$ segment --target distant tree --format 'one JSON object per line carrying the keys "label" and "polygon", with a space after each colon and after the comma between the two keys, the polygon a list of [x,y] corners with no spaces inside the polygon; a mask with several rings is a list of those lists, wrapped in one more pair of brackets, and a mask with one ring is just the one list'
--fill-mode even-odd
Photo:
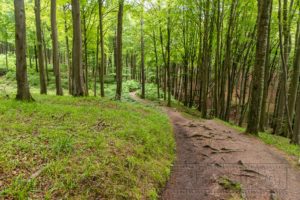
{"label": "distant tree", "polygon": [[14,0],[15,18],[15,34],[16,56],[16,69],[17,89],[17,93],[16,100],[32,101],[33,99],[30,93],[29,86],[27,78],[27,74],[26,53],[26,32],[25,17],[25,13],[24,0]]}
{"label": "distant tree", "polygon": [[73,82],[72,87],[73,85],[72,94],[74,96],[84,96],[87,94],[85,90],[84,77],[82,62],[82,40],[81,31],[80,10],[80,1],[78,0],[72,0],[72,10],[73,30],[73,39],[72,68],[73,72],[72,73],[73,78],[72,79]]}
{"label": "distant tree", "polygon": [[59,95],[63,95],[63,91],[62,89],[60,71],[59,60],[59,56],[58,39],[57,32],[56,13],[56,0],[51,0],[51,22],[52,40],[53,58],[53,67],[55,76],[56,84],[56,94]]}
{"label": "distant tree", "polygon": [[100,50],[101,58],[99,74],[100,82],[100,89],[101,97],[103,97],[105,96],[104,89],[104,72],[105,58],[104,45],[104,41],[103,24],[103,1],[105,0],[98,0],[99,6],[99,25],[100,43]]}
{"label": "distant tree", "polygon": [[47,94],[47,88],[45,72],[44,61],[44,53],[42,37],[41,20],[40,11],[41,7],[40,4],[40,0],[35,0],[35,9],[36,27],[37,45],[37,53],[39,70],[40,78],[40,93],[43,94]]}
{"label": "distant tree", "polygon": [[141,98],[144,99],[145,97],[145,52],[144,54],[145,49],[144,34],[144,15],[143,17],[144,13],[144,3],[142,0],[142,4],[141,19],[141,81],[142,85]]}
{"label": "distant tree", "polygon": [[115,100],[121,100],[122,90],[122,41],[123,23],[123,16],[124,0],[119,0],[118,20],[117,30],[116,45],[116,76],[117,84]]}

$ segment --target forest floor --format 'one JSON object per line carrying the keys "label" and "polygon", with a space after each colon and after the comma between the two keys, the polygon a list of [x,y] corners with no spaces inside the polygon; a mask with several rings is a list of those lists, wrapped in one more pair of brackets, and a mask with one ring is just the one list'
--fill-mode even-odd
{"label": "forest floor", "polygon": [[30,103],[16,101],[13,94],[0,93],[0,199],[118,199],[157,199],[160,190],[166,183],[169,176],[175,153],[175,142],[171,125],[167,116],[154,108],[127,101],[121,102],[113,101],[108,98],[91,97],[75,98],[68,96],[59,97],[54,95],[40,95],[33,93],[35,101]]}
{"label": "forest floor", "polygon": [[[249,135],[243,134],[235,129],[227,126],[223,123],[215,120],[206,120],[189,117],[173,108],[161,107],[168,115],[173,125],[176,142],[176,151],[177,157],[168,183],[162,194],[162,200],[188,199],[191,200],[238,199],[273,200],[277,199],[292,200],[298,200],[300,195],[300,171],[296,163],[294,158],[279,150],[264,143],[255,137]],[[142,100],[137,97],[135,93],[131,93],[131,97],[135,100],[145,104],[154,104],[147,100]]]}

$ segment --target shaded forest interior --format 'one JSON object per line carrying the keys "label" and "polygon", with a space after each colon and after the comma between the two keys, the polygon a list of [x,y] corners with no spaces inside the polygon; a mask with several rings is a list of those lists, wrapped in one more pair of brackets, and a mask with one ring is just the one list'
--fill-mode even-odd
{"label": "shaded forest interior", "polygon": [[218,118],[247,128],[247,132],[255,134],[267,130],[273,134],[290,138],[292,143],[300,144],[300,89],[299,85],[300,65],[300,0],[267,0],[263,1],[219,0],[178,0],[174,1],[150,0],[104,0],[51,0],[24,0],[1,0],[0,28],[0,75],[17,85],[17,90],[5,91],[9,95],[16,93],[17,99],[28,101],[34,100],[34,93],[29,90],[33,88],[39,88],[39,94],[46,94],[54,90],[56,95],[91,96],[106,96],[105,90],[108,85],[114,85],[115,99],[122,100],[123,83],[128,80],[140,90],[139,95],[143,98],[165,101],[168,107],[181,102],[184,106],[199,110],[203,118]]}

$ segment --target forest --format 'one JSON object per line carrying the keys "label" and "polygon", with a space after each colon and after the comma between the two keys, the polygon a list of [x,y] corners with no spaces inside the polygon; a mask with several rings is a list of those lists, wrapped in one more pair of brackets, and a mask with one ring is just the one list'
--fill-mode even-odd
{"label": "forest", "polygon": [[[71,0],[0,0],[0,199],[211,199],[299,199],[300,182],[300,0]],[[183,175],[196,173],[195,180]]]}

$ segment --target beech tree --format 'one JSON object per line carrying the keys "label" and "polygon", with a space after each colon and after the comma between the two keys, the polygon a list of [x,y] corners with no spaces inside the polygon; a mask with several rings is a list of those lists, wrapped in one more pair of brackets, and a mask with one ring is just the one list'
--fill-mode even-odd
{"label": "beech tree", "polygon": [[121,100],[122,90],[122,81],[123,77],[122,68],[122,42],[123,24],[123,14],[124,4],[124,0],[119,0],[119,4],[118,17],[117,26],[116,45],[116,78],[117,84],[115,100]]}
{"label": "beech tree", "polygon": [[35,0],[35,12],[36,22],[37,48],[38,62],[40,77],[40,93],[43,94],[47,94],[47,88],[45,72],[44,61],[44,53],[42,39],[42,30],[41,26],[40,7],[40,0]]}
{"label": "beech tree", "polygon": [[254,134],[258,134],[262,99],[263,91],[264,73],[265,61],[267,52],[266,52],[268,33],[268,28],[270,21],[270,16],[271,0],[266,0],[262,2],[261,7],[258,4],[258,23],[257,36],[256,53],[255,64],[253,72],[251,99],[249,110],[248,123],[247,130],[246,132]]}
{"label": "beech tree", "polygon": [[72,74],[73,78],[72,79],[73,83],[72,94],[74,96],[84,96],[87,94],[85,85],[84,80],[83,68],[82,63],[82,40],[81,31],[80,4],[79,0],[72,0],[72,9],[73,29],[73,40],[72,61]]}
{"label": "beech tree", "polygon": [[27,76],[26,50],[26,34],[25,13],[24,0],[14,0],[15,25],[15,34],[16,56],[16,70],[17,90],[17,94],[16,99],[19,100],[29,101],[33,100],[33,99],[30,93],[28,81]]}
{"label": "beech tree", "polygon": [[55,76],[56,86],[56,94],[59,95],[63,95],[63,92],[61,83],[60,70],[59,56],[58,39],[57,32],[56,13],[56,0],[51,0],[51,26],[52,34],[51,32],[52,37],[52,41],[53,57],[53,67]]}

